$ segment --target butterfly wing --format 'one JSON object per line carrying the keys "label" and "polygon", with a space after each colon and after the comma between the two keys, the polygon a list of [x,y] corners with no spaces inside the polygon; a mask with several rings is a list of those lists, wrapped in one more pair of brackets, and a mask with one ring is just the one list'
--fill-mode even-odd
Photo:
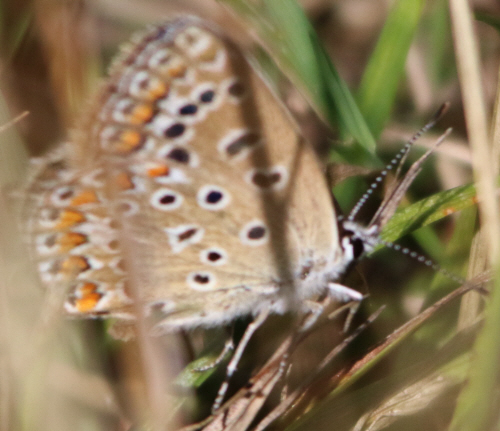
{"label": "butterfly wing", "polygon": [[[336,223],[329,193],[313,151],[301,137],[288,113],[236,47],[197,19],[181,18],[161,26],[154,27],[134,39],[111,68],[111,75],[86,119],[74,135],[76,158],[63,182],[78,195],[94,187],[97,195],[92,209],[100,218],[93,218],[102,227],[83,232],[91,248],[81,252],[82,257],[103,269],[110,265],[109,250],[95,252],[103,229],[116,247],[114,266],[121,271],[114,284],[97,272],[89,268],[74,275],[66,308],[77,314],[109,313],[115,315],[134,297],[145,304],[158,318],[160,327],[186,327],[221,324],[243,314],[256,313],[265,306],[279,313],[293,307],[295,302],[324,288],[326,280],[338,274],[340,253]],[[90,292],[96,300],[94,307],[82,307],[80,303]],[[80,255],[77,247],[61,250],[62,255]],[[46,202],[53,201],[54,188],[45,187]],[[74,210],[74,202],[69,201],[64,211]],[[109,301],[109,292],[123,301]],[[92,183],[84,183],[83,178],[100,178]],[[41,211],[38,206],[32,217],[37,218]],[[83,233],[75,225],[71,233]]]}

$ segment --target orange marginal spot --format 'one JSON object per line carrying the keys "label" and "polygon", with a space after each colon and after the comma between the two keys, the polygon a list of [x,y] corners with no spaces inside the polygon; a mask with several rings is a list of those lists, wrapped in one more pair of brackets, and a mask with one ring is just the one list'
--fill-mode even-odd
{"label": "orange marginal spot", "polygon": [[168,69],[167,73],[168,73],[170,77],[175,78],[179,78],[185,76],[187,70],[187,66],[183,63],[179,63],[179,64],[173,66]]}
{"label": "orange marginal spot", "polygon": [[85,282],[85,283],[79,286],[78,287],[78,291],[79,293],[82,297],[93,293],[96,293],[97,289],[97,285],[94,283],[89,282]]}
{"label": "orange marginal spot", "polygon": [[142,135],[138,131],[132,130],[126,130],[120,134],[118,142],[114,145],[118,153],[128,153],[140,148],[143,142]]}
{"label": "orange marginal spot", "polygon": [[129,175],[123,172],[118,174],[115,178],[115,182],[117,186],[120,190],[129,190],[134,188],[134,185]]}
{"label": "orange marginal spot", "polygon": [[97,285],[93,283],[87,282],[78,289],[80,294],[81,294],[81,298],[76,299],[75,304],[79,312],[88,312],[93,310],[96,306],[99,301],[103,295],[97,292]]}
{"label": "orange marginal spot", "polygon": [[131,124],[136,125],[140,125],[149,122],[153,116],[154,112],[153,107],[148,104],[140,104],[135,106],[130,115],[129,120]]}
{"label": "orange marginal spot", "polygon": [[73,232],[68,232],[64,234],[57,237],[57,244],[61,247],[62,251],[68,251],[78,246],[87,242],[87,238],[84,234]]}
{"label": "orange marginal spot", "polygon": [[85,220],[85,216],[81,213],[77,211],[73,210],[64,210],[59,217],[59,221],[55,227],[58,229],[64,229],[75,225],[81,223]]}
{"label": "orange marginal spot", "polygon": [[164,96],[168,93],[169,89],[169,86],[165,83],[159,80],[155,83],[155,85],[150,88],[147,95],[148,100],[152,100],[150,101],[156,100]]}
{"label": "orange marginal spot", "polygon": [[91,268],[86,258],[82,256],[70,256],[63,261],[61,266],[63,271],[69,273],[74,274],[78,274],[87,270]]}
{"label": "orange marginal spot", "polygon": [[158,165],[156,166],[148,169],[148,176],[151,177],[155,177],[166,176],[170,173],[170,168],[166,165]]}
{"label": "orange marginal spot", "polygon": [[84,190],[84,191],[80,193],[73,197],[70,203],[70,205],[77,206],[92,203],[96,203],[99,201],[95,191],[91,190]]}

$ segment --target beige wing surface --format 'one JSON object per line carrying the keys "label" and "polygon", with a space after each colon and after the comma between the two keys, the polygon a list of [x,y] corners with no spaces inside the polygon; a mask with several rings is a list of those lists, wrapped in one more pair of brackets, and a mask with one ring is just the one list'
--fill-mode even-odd
{"label": "beige wing surface", "polygon": [[[183,18],[149,29],[127,47],[113,67],[110,76],[91,112],[74,137],[79,163],[73,163],[64,182],[82,188],[95,187],[102,198],[92,210],[102,217],[97,221],[116,247],[116,266],[121,271],[119,292],[124,294],[119,307],[104,294],[90,311],[74,308],[76,312],[92,313],[97,310],[114,314],[132,295],[158,314],[163,326],[189,326],[217,324],[271,305],[277,312],[287,307],[282,299],[296,296],[303,280],[310,274],[324,274],[335,261],[339,252],[336,222],[325,180],[311,148],[303,141],[288,113],[236,47],[197,19]],[[69,284],[71,304],[86,296],[79,284]],[[93,298],[98,298],[104,277],[97,273],[87,280],[98,286]],[[94,257],[96,266],[109,267],[110,255]],[[87,187],[82,180],[87,177],[98,178]],[[91,235],[100,236],[97,228]]]}

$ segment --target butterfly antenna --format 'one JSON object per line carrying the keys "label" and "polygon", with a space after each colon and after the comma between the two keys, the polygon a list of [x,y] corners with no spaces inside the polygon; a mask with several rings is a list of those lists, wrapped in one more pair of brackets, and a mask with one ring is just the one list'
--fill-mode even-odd
{"label": "butterfly antenna", "polygon": [[449,107],[449,102],[445,102],[434,115],[429,122],[413,135],[411,139],[406,144],[386,166],[381,172],[379,176],[376,178],[354,206],[347,218],[348,221],[353,221],[356,216],[369,198],[378,187],[391,170],[397,166],[396,178],[399,176],[402,166],[411,148],[418,139],[438,122],[447,111]]}
{"label": "butterfly antenna", "polygon": [[426,266],[431,268],[435,271],[440,273],[450,279],[460,284],[465,284],[466,280],[458,275],[443,268],[432,260],[406,247],[390,242],[378,238],[378,242],[383,245],[389,248],[408,256],[413,259]]}

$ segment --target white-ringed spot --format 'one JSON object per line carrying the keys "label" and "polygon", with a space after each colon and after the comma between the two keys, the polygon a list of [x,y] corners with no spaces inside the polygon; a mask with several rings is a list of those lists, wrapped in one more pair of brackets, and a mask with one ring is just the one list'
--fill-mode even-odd
{"label": "white-ringed spot", "polygon": [[136,202],[131,200],[125,199],[121,199],[117,201],[115,208],[117,212],[120,216],[126,217],[130,217],[139,213],[139,204]]}
{"label": "white-ringed spot", "polygon": [[167,188],[160,188],[154,192],[150,199],[151,205],[155,208],[162,211],[170,211],[174,210],[178,208],[182,205],[184,198],[181,194],[177,192]]}
{"label": "white-ringed spot", "polygon": [[196,86],[191,93],[191,97],[190,98],[193,103],[197,104],[200,111],[207,110],[212,110],[217,108],[221,104],[222,99],[218,93],[217,89],[212,83],[208,82],[203,82]]}
{"label": "white-ringed spot", "polygon": [[213,39],[211,35],[197,27],[192,26],[187,28],[175,38],[175,43],[182,51],[187,53],[189,56],[196,57],[208,49],[213,43]]}
{"label": "white-ringed spot", "polygon": [[230,78],[221,84],[222,88],[227,92],[230,101],[234,103],[239,103],[243,99],[244,99],[247,93],[245,85],[238,79],[234,78]]}
{"label": "white-ringed spot", "polygon": [[228,259],[226,251],[220,248],[216,247],[212,247],[201,251],[200,256],[201,262],[205,264],[211,265],[218,266],[226,264]]}
{"label": "white-ringed spot", "polygon": [[180,225],[178,226],[165,228],[164,230],[168,237],[169,243],[174,254],[180,253],[181,251],[189,245],[197,243],[201,241],[204,235],[204,229],[196,225]]}
{"label": "white-ringed spot", "polygon": [[216,51],[209,53],[203,57],[200,62],[197,63],[198,68],[202,70],[213,72],[219,72],[223,71],[226,65],[227,61],[227,52],[223,49],[217,49]]}
{"label": "white-ringed spot", "polygon": [[208,291],[213,290],[216,284],[216,279],[214,275],[210,272],[206,271],[195,271],[197,272],[192,272],[188,275],[186,280],[188,284],[188,286],[195,290],[202,291]]}
{"label": "white-ringed spot", "polygon": [[166,160],[175,162],[176,165],[194,167],[199,167],[199,160],[198,156],[192,149],[188,149],[179,145],[175,144],[166,144],[159,149],[156,154],[158,159]]}
{"label": "white-ringed spot", "polygon": [[152,131],[155,135],[164,140],[181,145],[190,141],[194,135],[194,129],[188,126],[181,121],[164,114],[158,114],[151,123],[146,126],[146,128]]}
{"label": "white-ringed spot", "polygon": [[162,48],[164,49],[159,49],[151,55],[148,61],[148,67],[153,70],[157,69],[161,69],[167,66],[171,62],[175,59],[175,54],[171,50],[167,48]]}
{"label": "white-ringed spot", "polygon": [[56,189],[51,195],[51,202],[56,206],[64,206],[69,205],[71,200],[75,196],[75,191],[74,187],[70,186],[64,186]]}
{"label": "white-ringed spot", "polygon": [[171,301],[162,300],[158,300],[145,305],[146,313],[146,317],[153,317],[158,315],[162,316],[163,315],[167,315],[171,313],[175,310],[176,306],[175,307],[175,302]]}
{"label": "white-ringed spot", "polygon": [[239,160],[245,157],[249,151],[261,143],[261,136],[256,132],[246,129],[233,129],[228,132],[219,142],[217,146],[218,150],[224,158],[224,159]]}
{"label": "white-ringed spot", "polygon": [[226,207],[231,201],[231,197],[229,193],[221,187],[214,185],[205,185],[200,188],[197,194],[197,202],[199,206],[203,208],[208,210],[215,211],[220,210]]}
{"label": "white-ringed spot", "polygon": [[288,173],[285,167],[281,166],[274,166],[272,167],[263,169],[263,168],[252,169],[245,174],[245,178],[247,182],[262,191],[279,190],[283,188],[287,182],[288,178]]}
{"label": "white-ringed spot", "polygon": [[269,235],[268,229],[266,225],[260,221],[254,220],[245,225],[240,232],[239,236],[242,243],[246,245],[253,246],[259,246],[264,244],[268,241]]}
{"label": "white-ringed spot", "polygon": [[146,70],[140,70],[138,71],[134,71],[128,84],[128,92],[134,97],[151,101],[153,101],[165,96],[168,91],[168,87],[164,82],[153,75]]}

